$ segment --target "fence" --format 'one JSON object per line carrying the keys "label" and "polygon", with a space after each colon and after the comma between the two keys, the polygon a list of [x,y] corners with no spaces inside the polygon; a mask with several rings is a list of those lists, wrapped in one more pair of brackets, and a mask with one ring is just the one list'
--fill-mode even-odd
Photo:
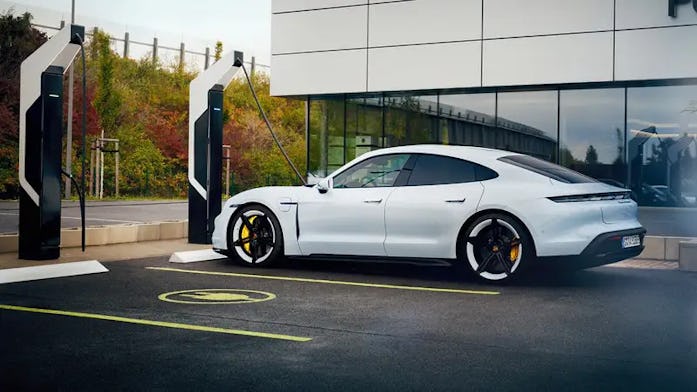
{"label": "fence", "polygon": [[[206,47],[204,52],[187,50],[184,42],[180,43],[179,48],[164,45],[160,45],[157,37],[154,37],[152,43],[137,41],[130,39],[130,33],[126,31],[123,38],[110,37],[112,43],[119,43],[123,44],[123,49],[121,55],[125,58],[129,58],[131,45],[137,45],[149,48],[151,52],[151,56],[154,62],[157,62],[159,58],[159,50],[165,50],[178,52],[178,62],[180,67],[184,67],[185,59],[186,54],[202,57],[204,61],[203,69],[207,69],[211,63],[211,56],[210,48]],[[255,56],[251,56],[251,61],[245,61],[245,64],[249,65],[253,73],[259,67],[269,72],[271,66],[262,64],[256,62]],[[42,24],[32,23],[32,26],[45,29],[54,30],[59,30],[65,26],[65,21],[61,21],[60,26],[53,26]],[[93,36],[94,33],[89,31],[85,33],[88,37]],[[94,31],[98,28],[94,26]]]}

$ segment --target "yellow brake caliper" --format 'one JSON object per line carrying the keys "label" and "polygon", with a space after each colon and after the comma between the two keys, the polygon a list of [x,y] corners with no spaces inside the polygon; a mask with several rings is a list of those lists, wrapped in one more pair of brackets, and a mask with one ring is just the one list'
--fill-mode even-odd
{"label": "yellow brake caliper", "polygon": [[[241,241],[247,240],[251,236],[251,232],[247,226],[243,222],[240,238]],[[242,245],[247,254],[251,254],[251,247],[250,242],[246,242]],[[257,216],[252,216],[249,220],[250,223],[253,223]]]}
{"label": "yellow brake caliper", "polygon": [[520,243],[518,243],[518,244],[510,248],[509,257],[510,261],[515,262],[517,259],[519,255],[520,249]]}

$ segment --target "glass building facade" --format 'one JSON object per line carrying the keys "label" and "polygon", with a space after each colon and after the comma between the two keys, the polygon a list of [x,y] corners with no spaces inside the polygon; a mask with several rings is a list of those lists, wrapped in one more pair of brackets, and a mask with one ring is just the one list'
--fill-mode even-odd
{"label": "glass building facade", "polygon": [[308,98],[307,129],[308,173],[320,177],[326,176],[347,162],[370,150],[401,145],[431,143],[488,147],[527,154],[557,163],[611,184],[631,189],[635,200],[644,206],[697,207],[697,85],[655,85],[585,86],[531,91],[479,90],[430,94],[390,93],[363,95],[348,94]]}

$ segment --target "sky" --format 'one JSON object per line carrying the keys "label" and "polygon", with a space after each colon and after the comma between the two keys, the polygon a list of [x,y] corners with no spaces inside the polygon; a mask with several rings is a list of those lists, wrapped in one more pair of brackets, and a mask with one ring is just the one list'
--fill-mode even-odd
{"label": "sky", "polygon": [[[187,49],[202,52],[209,46],[212,54],[217,40],[223,41],[224,53],[233,50],[243,50],[246,60],[255,55],[257,63],[270,65],[271,0],[117,0],[75,0],[76,16],[75,23],[85,25],[89,30],[96,25],[115,37],[122,38],[127,30],[131,40],[151,43],[156,35],[160,46],[178,47],[183,41]],[[69,23],[71,15],[71,0],[0,0],[0,13],[12,8],[17,13],[28,11],[34,15],[34,23],[57,26],[62,19]],[[150,48],[133,45],[130,50],[133,58],[146,55]],[[160,54],[176,56],[176,52],[161,50]],[[201,58],[197,59],[202,64]]]}

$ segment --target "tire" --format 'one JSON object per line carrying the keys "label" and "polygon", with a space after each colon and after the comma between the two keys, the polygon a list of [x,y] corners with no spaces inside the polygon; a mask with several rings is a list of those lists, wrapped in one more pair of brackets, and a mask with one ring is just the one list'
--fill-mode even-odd
{"label": "tire", "polygon": [[278,263],[283,257],[283,237],[281,227],[275,215],[267,208],[261,205],[248,205],[237,210],[231,218],[228,229],[228,246],[230,259],[241,265],[252,267],[267,267]]}
{"label": "tire", "polygon": [[459,255],[475,276],[482,280],[490,282],[500,282],[509,281],[521,275],[533,261],[535,256],[534,244],[528,230],[517,220],[507,215],[501,214],[487,214],[476,219],[465,231],[458,244]]}

